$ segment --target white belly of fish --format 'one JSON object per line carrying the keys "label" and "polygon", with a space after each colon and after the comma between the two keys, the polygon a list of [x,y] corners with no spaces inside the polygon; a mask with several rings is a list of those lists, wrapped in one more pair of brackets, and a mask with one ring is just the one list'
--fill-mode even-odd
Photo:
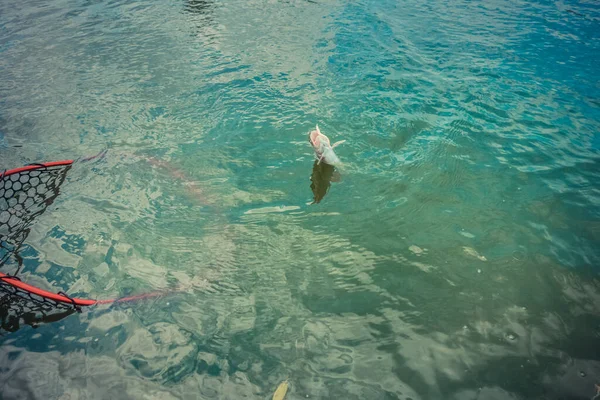
{"label": "white belly of fish", "polygon": [[317,152],[317,156],[321,159],[321,162],[324,162],[330,165],[340,164],[340,160],[331,147],[326,147],[321,149],[320,154],[321,152],[320,156]]}

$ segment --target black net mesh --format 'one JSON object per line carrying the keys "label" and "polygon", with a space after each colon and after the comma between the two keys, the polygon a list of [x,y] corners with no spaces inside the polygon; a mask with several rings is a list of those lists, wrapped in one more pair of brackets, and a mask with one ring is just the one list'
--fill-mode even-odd
{"label": "black net mesh", "polygon": [[11,271],[13,276],[0,277],[0,331],[14,332],[24,324],[34,327],[42,323],[60,320],[76,311],[71,305],[62,304],[27,292],[10,284],[11,280],[19,279],[15,276],[19,271],[22,265],[22,261],[19,255],[19,250],[28,235],[34,219],[45,211],[58,195],[60,186],[64,181],[66,174],[70,168],[70,164],[65,165],[49,166],[40,165],[33,169],[13,173],[0,171],[0,268],[8,264],[12,256],[18,265],[15,271]]}
{"label": "black net mesh", "polygon": [[70,165],[64,165],[48,167],[41,165],[37,168],[10,174],[0,172],[1,179],[0,184],[0,268],[6,263],[11,256],[15,257],[20,267],[21,263],[18,253],[20,247],[28,235],[31,224],[36,217],[44,212],[59,194],[59,189],[65,178]]}
{"label": "black net mesh", "polygon": [[9,279],[16,279],[13,277],[0,278],[0,331],[14,332],[24,325],[36,327],[43,323],[55,322],[72,314],[78,310],[70,305],[55,302],[51,300],[35,295],[12,286],[7,283]]}

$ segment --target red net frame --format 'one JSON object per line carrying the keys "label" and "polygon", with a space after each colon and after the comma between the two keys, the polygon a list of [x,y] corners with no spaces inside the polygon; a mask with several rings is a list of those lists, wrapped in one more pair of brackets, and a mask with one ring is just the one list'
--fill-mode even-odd
{"label": "red net frame", "polygon": [[35,327],[41,323],[59,320],[79,310],[81,306],[95,304],[93,300],[72,299],[64,293],[55,294],[24,283],[17,276],[23,263],[19,255],[19,250],[27,237],[34,219],[45,211],[54,201],[59,194],[59,190],[73,162],[71,159],[62,161],[30,165],[0,172],[0,267],[4,266],[12,258],[16,259],[17,269],[10,275],[0,271],[0,329],[11,332],[16,331],[23,323]]}
{"label": "red net frame", "polygon": [[73,160],[60,161],[38,164],[33,164],[18,168],[4,171],[0,173],[0,267],[6,264],[11,257],[15,258],[18,266],[16,271],[12,274],[0,273],[0,286],[2,297],[0,301],[5,301],[7,296],[13,298],[17,295],[21,298],[28,298],[33,301],[40,300],[56,304],[66,304],[77,307],[97,304],[95,300],[74,299],[63,293],[55,294],[24,283],[17,276],[22,266],[22,261],[18,253],[30,230],[31,225],[36,217],[43,213],[54,201],[60,192],[60,187],[64,181],[67,173],[73,164]]}
{"label": "red net frame", "polygon": [[[34,327],[43,322],[52,322],[63,318],[77,311],[81,311],[81,307],[120,302],[127,302],[161,296],[166,293],[159,291],[116,299],[100,300],[77,298],[72,297],[63,292],[54,293],[23,282],[18,276],[23,263],[19,255],[19,250],[29,234],[34,219],[45,211],[54,201],[60,192],[60,188],[73,164],[72,160],[33,164],[10,170],[0,171],[0,269],[13,257],[18,267],[12,274],[0,272],[0,329],[11,331],[17,330],[22,322]],[[97,155],[79,160],[83,162],[104,157],[106,150]]]}

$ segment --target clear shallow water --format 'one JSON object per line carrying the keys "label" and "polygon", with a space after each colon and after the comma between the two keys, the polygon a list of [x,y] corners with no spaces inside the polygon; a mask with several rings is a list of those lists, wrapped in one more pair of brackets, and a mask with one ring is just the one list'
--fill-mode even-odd
{"label": "clear shallow water", "polygon": [[[98,299],[168,288],[173,295],[122,306],[100,307],[33,329],[27,326],[1,337],[1,398],[268,398],[283,379],[291,381],[287,398],[437,399],[593,398],[600,378],[600,281],[598,277],[600,226],[600,90],[598,83],[600,10],[595,2],[466,2],[324,1],[54,2],[10,1],[0,4],[0,168],[90,155],[108,147],[106,158],[73,166],[57,200],[36,222],[23,249],[25,279],[45,287]],[[348,140],[336,151],[345,164],[337,171],[316,168],[306,135],[316,122],[332,141]],[[322,198],[313,205],[315,184]]]}

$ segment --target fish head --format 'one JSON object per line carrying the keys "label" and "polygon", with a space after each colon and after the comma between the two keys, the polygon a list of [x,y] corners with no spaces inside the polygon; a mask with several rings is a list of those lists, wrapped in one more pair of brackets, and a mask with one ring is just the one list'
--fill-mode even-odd
{"label": "fish head", "polygon": [[320,146],[320,142],[319,135],[318,131],[314,130],[312,130],[309,134],[309,141],[313,147],[314,148],[318,149]]}
{"label": "fish head", "polygon": [[319,128],[317,124],[315,131],[314,130],[309,133],[309,140],[313,148],[319,157],[323,154],[324,150],[331,147],[329,138],[325,135],[321,133]]}

